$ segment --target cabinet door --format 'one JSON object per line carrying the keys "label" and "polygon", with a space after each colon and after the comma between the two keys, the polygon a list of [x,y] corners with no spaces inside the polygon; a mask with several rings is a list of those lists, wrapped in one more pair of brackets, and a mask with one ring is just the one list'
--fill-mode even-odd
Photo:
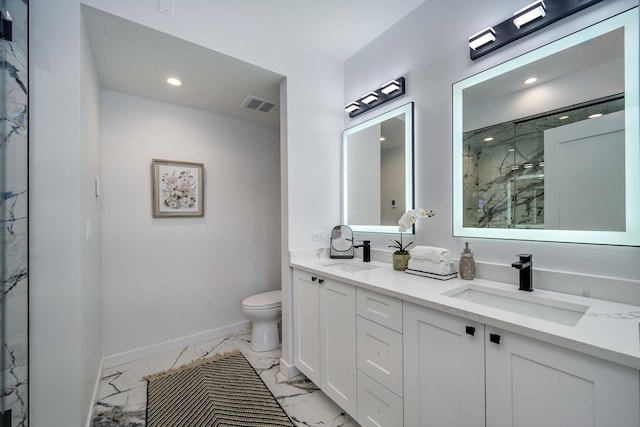
{"label": "cabinet door", "polygon": [[320,314],[321,324],[321,389],[349,414],[356,418],[356,395],[357,391],[356,374],[356,326],[355,303],[355,287],[331,280],[325,280],[321,286],[321,310]]}
{"label": "cabinet door", "polygon": [[[640,383],[639,371],[529,338],[486,327],[486,384],[487,402],[486,413],[487,427],[527,427],[550,426],[575,427],[636,427],[640,425]],[[493,343],[489,338],[493,333]]]}
{"label": "cabinet door", "polygon": [[318,277],[306,272],[294,270],[293,306],[294,320],[293,328],[294,334],[294,363],[296,367],[318,386],[320,383],[320,317],[319,313],[320,301],[320,286]]}
{"label": "cabinet door", "polygon": [[404,303],[404,405],[405,426],[436,427],[484,427],[484,325],[411,304]]}

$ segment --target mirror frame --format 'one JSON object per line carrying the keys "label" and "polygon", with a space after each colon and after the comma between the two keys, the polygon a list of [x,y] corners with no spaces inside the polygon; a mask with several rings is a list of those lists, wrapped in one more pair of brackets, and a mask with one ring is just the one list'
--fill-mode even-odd
{"label": "mirror frame", "polygon": [[[405,195],[406,205],[398,216],[398,221],[401,215],[414,207],[414,166],[413,157],[414,135],[414,103],[410,102],[402,106],[396,108],[343,131],[342,150],[342,223],[349,226],[353,231],[364,232],[389,233],[398,233],[399,225],[361,225],[349,223],[348,211],[349,213],[347,172],[348,162],[347,145],[349,136],[370,126],[378,124],[398,115],[404,114],[405,118]],[[413,228],[405,233],[407,234],[413,234]]]}
{"label": "mirror frame", "polygon": [[[453,84],[453,237],[469,237],[524,240],[634,246],[640,246],[640,182],[639,79],[638,24],[639,14],[638,7],[612,17],[572,34]],[[621,27],[624,27],[625,97],[625,173],[626,227],[625,231],[601,231],[495,228],[476,228],[463,226],[463,101],[463,90],[477,84],[498,76],[505,72],[518,68]]]}

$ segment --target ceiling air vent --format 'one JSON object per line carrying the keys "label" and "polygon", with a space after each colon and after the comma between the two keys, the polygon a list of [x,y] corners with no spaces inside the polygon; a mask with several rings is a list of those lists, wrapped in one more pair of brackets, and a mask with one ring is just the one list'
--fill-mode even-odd
{"label": "ceiling air vent", "polygon": [[266,100],[253,96],[248,96],[241,105],[243,107],[248,109],[260,111],[265,112],[269,112],[275,109],[277,106],[276,102]]}

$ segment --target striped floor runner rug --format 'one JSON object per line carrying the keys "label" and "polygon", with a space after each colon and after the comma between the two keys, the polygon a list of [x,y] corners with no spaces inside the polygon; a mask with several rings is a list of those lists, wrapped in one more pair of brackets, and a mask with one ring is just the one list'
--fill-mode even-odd
{"label": "striped floor runner rug", "polygon": [[145,377],[148,382],[147,393],[147,414],[146,427],[211,427],[234,426],[250,427],[255,426],[295,426],[250,364],[240,352],[234,352],[193,363],[179,368]]}

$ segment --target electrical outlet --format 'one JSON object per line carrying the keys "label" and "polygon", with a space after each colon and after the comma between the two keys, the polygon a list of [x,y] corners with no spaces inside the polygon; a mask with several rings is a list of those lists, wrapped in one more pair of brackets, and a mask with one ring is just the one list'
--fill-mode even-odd
{"label": "electrical outlet", "polygon": [[312,232],[312,240],[315,241],[322,241],[325,239],[325,235],[323,231],[316,231]]}

